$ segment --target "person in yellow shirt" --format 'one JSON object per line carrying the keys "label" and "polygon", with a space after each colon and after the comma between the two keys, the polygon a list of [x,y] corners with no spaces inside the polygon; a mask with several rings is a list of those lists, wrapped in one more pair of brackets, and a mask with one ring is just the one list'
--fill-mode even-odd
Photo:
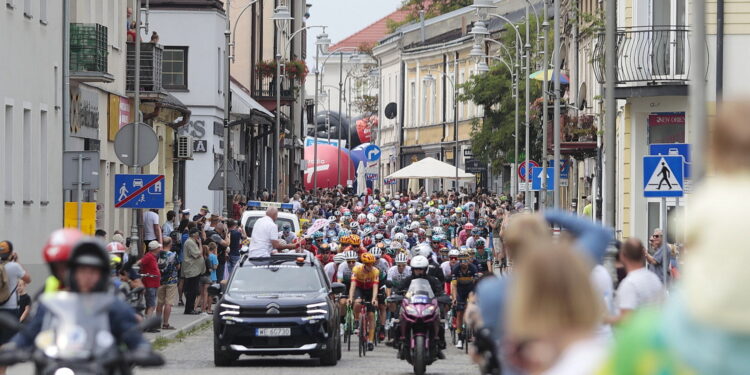
{"label": "person in yellow shirt", "polygon": [[[358,320],[362,302],[370,300],[370,305],[367,306],[368,334],[367,341],[368,352],[374,350],[375,319],[374,312],[378,305],[377,297],[380,277],[380,271],[374,266],[376,259],[374,255],[370,253],[363,253],[360,257],[361,264],[353,268],[348,302],[351,304],[354,300],[354,308],[355,320]],[[359,329],[364,329],[364,327],[359,327]]]}

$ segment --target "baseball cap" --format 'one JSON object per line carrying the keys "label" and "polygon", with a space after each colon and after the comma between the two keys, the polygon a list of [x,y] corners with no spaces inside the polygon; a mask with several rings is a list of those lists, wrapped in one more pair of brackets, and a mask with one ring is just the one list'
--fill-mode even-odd
{"label": "baseball cap", "polygon": [[8,241],[4,241],[0,242],[0,259],[4,260],[9,258],[12,252],[12,244]]}
{"label": "baseball cap", "polygon": [[149,251],[151,251],[157,249],[161,247],[161,245],[158,241],[154,240],[149,242],[148,247]]}
{"label": "baseball cap", "polygon": [[208,206],[204,205],[201,208],[201,210],[205,210],[206,212],[210,212],[210,209],[209,211]]}
{"label": "baseball cap", "polygon": [[191,209],[186,209],[182,211],[181,210],[181,214],[185,215],[189,215],[191,211],[189,210]]}

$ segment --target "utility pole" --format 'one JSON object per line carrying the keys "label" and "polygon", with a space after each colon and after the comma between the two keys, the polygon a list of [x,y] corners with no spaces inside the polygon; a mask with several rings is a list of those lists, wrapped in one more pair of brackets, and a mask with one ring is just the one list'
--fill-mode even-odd
{"label": "utility pole", "polygon": [[[136,25],[136,37],[134,43],[135,57],[134,70],[134,100],[135,122],[139,124],[142,120],[140,108],[140,69],[141,35],[141,4],[138,0],[136,7],[135,23]],[[136,256],[139,254],[139,244],[140,242],[138,230],[138,218],[140,213],[140,209],[133,209],[131,220],[131,235],[130,254]],[[139,165],[138,154],[138,143],[139,135],[138,126],[135,127],[133,146],[133,165]],[[135,166],[131,168],[131,174],[138,174],[142,171],[140,167]]]}
{"label": "utility pole", "polygon": [[224,103],[224,115],[223,124],[224,128],[223,167],[223,208],[222,212],[224,217],[228,217],[230,204],[228,196],[228,180],[229,146],[230,131],[229,126],[231,106],[230,83],[230,59],[231,37],[230,18],[231,0],[226,0],[225,15],[226,15],[225,30],[225,72]]}
{"label": "utility pole", "polygon": [[554,160],[553,177],[554,186],[553,195],[553,203],[555,209],[560,209],[561,205],[560,199],[561,195],[560,188],[560,172],[562,167],[560,149],[561,114],[560,105],[560,87],[561,83],[560,60],[561,29],[563,26],[560,22],[561,15],[560,4],[560,0],[554,0],[554,50],[553,55],[554,59],[554,70],[553,74],[554,80],[554,87],[553,140],[553,156]]}
{"label": "utility pole", "polygon": [[526,89],[525,96],[525,160],[525,174],[526,178],[525,201],[526,208],[533,211],[533,206],[532,194],[529,188],[531,181],[530,154],[530,104],[530,80],[529,76],[530,72],[530,51],[531,47],[530,42],[530,29],[529,6],[528,3],[525,7],[526,23],[526,41],[524,46],[525,52],[525,67],[526,65],[525,78]]}
{"label": "utility pole", "polygon": [[[548,183],[547,179],[548,153],[547,145],[548,143],[548,133],[547,129],[548,121],[548,81],[549,83],[547,58],[548,50],[547,35],[549,30],[548,15],[548,0],[544,0],[543,5],[543,12],[542,35],[537,37],[543,42],[542,60],[541,65],[543,72],[543,84],[542,88],[543,108],[543,112],[541,124],[542,130],[542,158],[541,163],[543,172],[541,176],[541,187],[539,203],[540,211],[545,209],[547,202]],[[557,23],[555,27],[557,30]]]}
{"label": "utility pole", "polygon": [[314,105],[313,124],[314,140],[313,151],[314,149],[313,164],[313,192],[317,192],[317,172],[318,150],[317,122],[319,86],[320,82],[319,79],[319,58],[320,46],[316,44],[316,55],[315,59],[316,63],[315,70],[315,82]]}
{"label": "utility pole", "polygon": [[706,70],[705,49],[706,37],[705,14],[705,0],[692,0],[692,7],[691,11],[692,19],[692,26],[691,54],[690,59],[692,63],[689,92],[690,116],[690,142],[692,146],[692,162],[691,171],[694,184],[703,179],[706,173],[705,159],[706,155],[706,140],[709,136],[706,119],[706,109],[705,74]]}
{"label": "utility pole", "polygon": [[[340,184],[341,180],[341,141],[342,117],[341,108],[342,110],[342,101],[343,79],[343,53],[339,52],[340,59],[339,68],[339,94],[338,99],[339,125],[337,128],[338,141],[337,144],[338,149],[337,152],[337,181],[336,185]],[[327,130],[330,137],[330,127]],[[349,149],[351,150],[351,146],[348,144]]]}
{"label": "utility pole", "polygon": [[605,225],[615,228],[615,179],[616,129],[616,101],[615,96],[616,82],[616,71],[617,67],[616,58],[616,0],[606,0],[605,19],[605,83],[606,87],[605,96],[605,112],[604,141],[603,143],[606,160],[604,167],[604,182],[603,213]]}

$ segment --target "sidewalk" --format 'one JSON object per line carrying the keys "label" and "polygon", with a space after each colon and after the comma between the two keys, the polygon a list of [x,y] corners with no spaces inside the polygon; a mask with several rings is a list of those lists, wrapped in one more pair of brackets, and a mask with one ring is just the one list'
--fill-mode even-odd
{"label": "sidewalk", "polygon": [[169,324],[175,327],[175,330],[165,330],[161,329],[159,333],[144,333],[144,336],[150,343],[160,337],[167,339],[172,339],[182,332],[188,331],[204,322],[212,319],[213,315],[202,314],[198,315],[187,315],[183,314],[183,306],[173,306],[172,313],[169,320]]}

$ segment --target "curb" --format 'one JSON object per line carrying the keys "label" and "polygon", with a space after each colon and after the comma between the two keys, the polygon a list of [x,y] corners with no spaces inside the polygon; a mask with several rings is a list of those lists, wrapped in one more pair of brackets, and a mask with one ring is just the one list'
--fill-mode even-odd
{"label": "curb", "polygon": [[189,331],[195,327],[213,318],[213,315],[204,315],[182,327],[164,334],[157,335],[149,340],[150,344],[151,343],[160,338],[169,340],[173,339],[177,336],[183,332]]}

